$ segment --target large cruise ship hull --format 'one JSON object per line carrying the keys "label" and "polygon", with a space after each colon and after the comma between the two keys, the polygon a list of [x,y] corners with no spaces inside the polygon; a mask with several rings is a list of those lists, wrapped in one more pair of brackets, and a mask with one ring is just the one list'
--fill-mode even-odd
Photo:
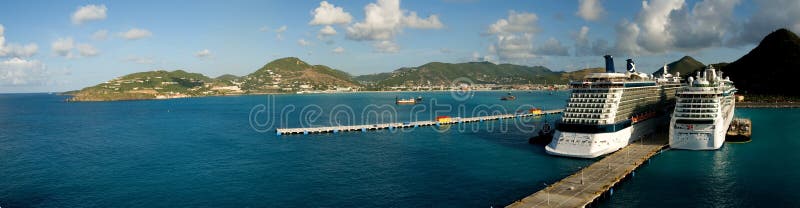
{"label": "large cruise ship hull", "polygon": [[646,120],[632,125],[615,132],[599,133],[581,133],[556,131],[550,144],[544,148],[548,154],[560,156],[586,158],[593,158],[614,152],[652,133],[657,129],[666,127],[669,120],[669,116],[664,115],[655,117]]}
{"label": "large cruise ship hull", "polygon": [[[726,115],[722,115],[719,119],[718,117],[713,124],[676,124],[674,120],[670,123],[669,143],[670,147],[674,149],[697,150],[716,150],[722,147],[725,141],[726,132],[733,118],[735,106],[734,105],[730,105]],[[691,125],[691,129],[687,126]]]}

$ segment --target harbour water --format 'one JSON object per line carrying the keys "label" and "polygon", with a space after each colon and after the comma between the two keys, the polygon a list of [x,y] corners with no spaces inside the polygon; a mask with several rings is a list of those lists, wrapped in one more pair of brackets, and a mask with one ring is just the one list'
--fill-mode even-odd
{"label": "harbour water", "polygon": [[[1,94],[0,103],[0,207],[265,207],[476,207],[503,206],[543,188],[543,183],[552,183],[593,162],[589,160],[554,157],[546,154],[541,146],[528,145],[527,140],[532,134],[513,123],[537,123],[549,118],[538,118],[531,120],[476,123],[477,129],[450,126],[418,128],[407,132],[377,131],[365,133],[349,132],[335,134],[275,136],[274,131],[258,132],[250,124],[253,106],[268,103],[265,95],[120,102],[72,103],[63,102],[64,96],[44,94]],[[600,205],[610,207],[654,207],[699,206],[730,207],[775,205],[780,206],[798,206],[799,193],[792,190],[800,185],[800,169],[795,162],[800,156],[794,153],[800,146],[800,132],[791,130],[800,128],[800,110],[774,109],[741,109],[736,114],[753,119],[753,142],[745,144],[726,144],[721,151],[669,151],[653,158],[650,164],[638,170],[635,177],[616,189],[612,198]],[[546,109],[562,108],[568,93],[516,92],[517,101],[499,101],[506,92],[479,92],[465,99],[446,92],[430,93],[375,93],[288,95],[273,95],[275,104],[261,121],[273,121],[286,118],[270,127],[313,125],[327,125],[333,122],[347,122],[338,117],[330,119],[330,111],[340,105],[352,108],[353,117],[360,119],[370,104],[390,104],[397,112],[397,120],[402,122],[413,118],[428,119],[441,114],[456,116],[462,105],[467,115],[483,104],[502,106],[512,113],[525,103]],[[409,113],[419,108],[393,105],[394,97],[423,96],[427,105],[433,102],[444,105],[431,105],[419,114]],[[295,112],[284,116],[280,110],[289,105],[295,106]],[[433,111],[448,110],[453,113],[429,113]],[[318,115],[307,109],[321,109]]]}

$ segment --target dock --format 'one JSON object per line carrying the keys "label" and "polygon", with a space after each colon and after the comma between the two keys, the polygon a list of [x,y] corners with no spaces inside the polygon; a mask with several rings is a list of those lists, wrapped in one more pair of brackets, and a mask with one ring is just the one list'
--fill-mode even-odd
{"label": "dock", "polygon": [[375,130],[387,129],[391,130],[397,128],[413,128],[425,126],[431,126],[453,124],[463,123],[478,122],[493,120],[511,119],[516,118],[548,115],[561,113],[564,109],[551,110],[541,111],[541,113],[523,113],[505,114],[470,117],[463,118],[459,117],[450,118],[446,121],[420,121],[402,122],[375,124],[353,125],[318,127],[292,128],[280,128],[276,129],[276,135],[297,134],[302,134],[306,135],[311,134],[330,133],[334,133],[354,131],[359,131],[363,132]]}
{"label": "dock", "polygon": [[660,133],[635,142],[616,152],[611,154],[587,167],[529,196],[515,202],[506,207],[512,208],[543,207],[586,207],[595,203],[605,194],[613,195],[613,187],[624,179],[629,176],[635,176],[635,172],[636,168],[645,163],[653,156],[658,154],[664,150],[668,145],[667,133]]}

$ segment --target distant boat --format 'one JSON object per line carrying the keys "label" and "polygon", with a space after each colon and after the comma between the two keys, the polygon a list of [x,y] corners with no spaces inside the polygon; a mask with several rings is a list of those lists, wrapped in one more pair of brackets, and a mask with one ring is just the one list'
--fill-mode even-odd
{"label": "distant boat", "polygon": [[505,96],[501,97],[500,100],[509,101],[515,100],[516,98],[513,94],[512,96],[510,92]]}
{"label": "distant boat", "polygon": [[416,99],[417,102],[419,102],[423,101],[423,98],[420,96],[419,95]]}
{"label": "distant boat", "polygon": [[414,104],[416,103],[416,99],[412,98],[406,99],[400,99],[397,97],[394,99],[396,100],[396,104]]}

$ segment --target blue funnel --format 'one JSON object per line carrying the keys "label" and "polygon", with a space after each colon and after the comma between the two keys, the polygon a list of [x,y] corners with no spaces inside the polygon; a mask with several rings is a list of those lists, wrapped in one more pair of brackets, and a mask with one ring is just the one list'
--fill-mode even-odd
{"label": "blue funnel", "polygon": [[609,55],[605,55],[604,57],[605,59],[606,69],[606,73],[614,73],[615,71],[613,59],[613,56]]}

